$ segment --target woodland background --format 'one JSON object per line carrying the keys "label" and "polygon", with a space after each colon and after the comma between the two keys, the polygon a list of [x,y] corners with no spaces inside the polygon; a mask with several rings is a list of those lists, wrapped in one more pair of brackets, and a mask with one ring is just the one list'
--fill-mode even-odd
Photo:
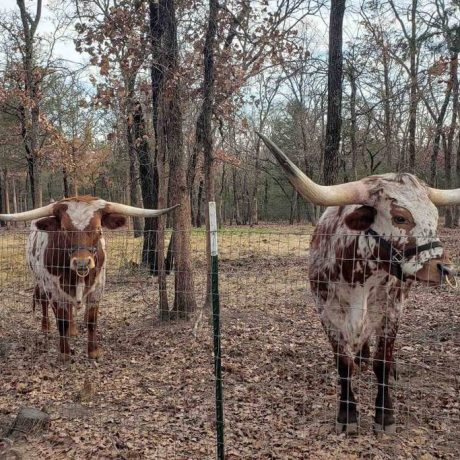
{"label": "woodland background", "polygon": [[[285,220],[315,222],[320,210],[301,201],[254,132],[258,130],[269,135],[314,181],[330,184],[390,171],[411,171],[435,187],[460,187],[460,150],[458,56],[460,49],[460,12],[458,0],[330,0],[63,0],[9,1],[0,18],[0,212],[18,212],[75,194],[91,194],[113,201],[154,208],[182,203],[166,224],[163,219],[132,222],[136,236],[144,235],[143,259],[155,274],[162,272],[166,247],[162,236],[167,224],[174,227],[173,249],[176,256],[176,297],[193,291],[190,257],[190,227],[205,224],[205,203],[217,200],[220,224],[256,225],[259,221]],[[447,227],[459,226],[458,210],[447,208],[444,221]],[[193,296],[183,299],[193,311],[195,303]]]}
{"label": "woodland background", "polygon": [[[252,224],[261,220],[314,218],[314,214],[305,209],[255,135],[254,130],[266,132],[314,179],[324,183],[328,94],[328,40],[333,40],[330,50],[342,36],[335,23],[327,37],[328,20],[335,21],[344,6],[343,59],[341,141],[336,154],[337,166],[331,180],[344,181],[389,171],[412,171],[436,187],[459,186],[460,150],[458,122],[458,53],[460,49],[460,20],[458,2],[440,0],[304,2],[300,0],[160,1],[90,0],[18,2],[2,12],[0,24],[0,151],[2,210],[15,212],[77,193],[87,193],[135,205],[158,205],[158,175],[168,183],[172,162],[178,160],[186,175],[187,194],[191,197],[193,225],[203,224],[205,160],[210,134],[216,197],[222,223]],[[178,112],[182,139],[178,147],[167,133],[165,153],[157,141],[159,124],[174,122],[157,120],[165,115],[160,107]],[[82,54],[78,63],[55,51],[60,42]],[[204,63],[212,53],[212,95],[208,94]],[[163,201],[172,202],[171,188],[165,183]]]}

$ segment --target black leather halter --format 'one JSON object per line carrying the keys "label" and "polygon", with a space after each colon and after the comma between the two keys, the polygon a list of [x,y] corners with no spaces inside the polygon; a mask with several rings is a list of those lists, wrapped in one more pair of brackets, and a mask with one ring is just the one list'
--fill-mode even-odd
{"label": "black leather halter", "polygon": [[404,274],[402,270],[402,263],[409,258],[422,252],[428,250],[443,246],[439,241],[435,241],[418,246],[409,247],[401,251],[394,247],[394,245],[385,239],[375,231],[369,228],[365,233],[365,234],[373,237],[377,241],[378,246],[389,252],[390,273],[403,281],[405,280]]}

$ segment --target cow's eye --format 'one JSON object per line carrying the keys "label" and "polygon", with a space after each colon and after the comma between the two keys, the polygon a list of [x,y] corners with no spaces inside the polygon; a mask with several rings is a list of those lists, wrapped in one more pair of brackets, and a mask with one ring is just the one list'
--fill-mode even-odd
{"label": "cow's eye", "polygon": [[407,222],[407,220],[402,216],[394,216],[393,218],[393,222],[396,224],[406,224]]}

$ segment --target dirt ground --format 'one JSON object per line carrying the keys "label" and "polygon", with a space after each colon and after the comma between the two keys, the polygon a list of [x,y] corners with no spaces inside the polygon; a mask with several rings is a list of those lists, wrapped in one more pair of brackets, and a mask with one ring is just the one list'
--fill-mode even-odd
{"label": "dirt ground", "polygon": [[[359,435],[352,437],[334,434],[337,377],[330,350],[317,317],[307,280],[308,244],[312,228],[304,226],[288,227],[268,226],[224,229],[219,235],[226,459],[332,459],[341,458],[404,459],[459,458],[460,446],[459,358],[460,354],[460,292],[417,285],[408,302],[397,342],[398,380],[392,382],[398,426],[396,435],[374,435],[371,428],[376,387],[372,371],[364,368],[353,378],[361,415]],[[40,312],[31,313],[32,284],[23,261],[25,234],[11,231],[0,235],[0,433],[7,429],[23,405],[46,410],[52,418],[48,432],[16,441],[9,450],[0,448],[0,459],[14,458],[14,450],[26,459],[215,459],[214,389],[211,327],[206,320],[194,329],[194,322],[158,323],[156,282],[138,269],[139,241],[124,232],[109,236],[109,269],[107,290],[101,308],[99,334],[105,357],[99,362],[90,362],[85,355],[86,339],[84,331],[71,342],[75,352],[73,362],[64,365],[57,361],[56,331],[48,341],[40,334]],[[198,304],[203,302],[205,281],[204,232],[193,233],[193,253]],[[440,231],[443,242],[457,260],[460,256],[460,231]],[[174,277],[167,278],[171,290]]]}

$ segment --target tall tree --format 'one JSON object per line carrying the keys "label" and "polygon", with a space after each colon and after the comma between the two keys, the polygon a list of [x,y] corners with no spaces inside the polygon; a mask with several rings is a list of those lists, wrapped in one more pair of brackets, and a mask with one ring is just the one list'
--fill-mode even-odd
{"label": "tall tree", "polygon": [[418,92],[418,80],[417,80],[419,64],[419,51],[424,33],[418,34],[417,20],[418,0],[411,0],[410,7],[403,13],[409,18],[410,24],[410,30],[407,26],[400,11],[393,0],[388,1],[398,22],[407,44],[409,59],[409,67],[405,64],[404,59],[398,58],[399,62],[404,66],[409,76],[409,112],[408,135],[408,158],[407,165],[409,170],[415,174],[416,162],[416,140],[417,118],[417,112],[419,99]]}
{"label": "tall tree", "polygon": [[[124,117],[125,135],[129,161],[129,179],[130,183],[129,192],[131,205],[139,206],[140,202],[139,189],[139,167],[137,153],[134,120],[137,100],[136,87],[138,76],[148,52],[148,24],[146,18],[146,6],[145,2],[125,0],[117,1],[108,0],[103,2],[89,1],[77,3],[77,15],[80,22],[76,25],[80,36],[76,41],[77,49],[88,52],[92,57],[91,62],[99,66],[101,75],[105,77],[105,85],[100,85],[100,94],[106,103],[111,103],[113,98],[118,94],[118,102]],[[140,218],[133,218],[135,236],[141,236],[142,223]]]}
{"label": "tall tree", "polygon": [[[142,104],[138,100],[134,105],[131,127],[135,141],[134,146],[137,156],[139,167],[139,173],[140,183],[144,207],[152,209],[158,207],[158,171],[150,144],[149,145],[145,119]],[[157,263],[158,265],[156,246],[157,237],[156,233],[157,229],[157,219],[149,218],[145,218],[144,235],[142,255],[142,261],[150,270],[152,274],[157,275]]]}
{"label": "tall tree", "polygon": [[[151,67],[152,107],[152,122],[155,140],[154,151],[154,159],[158,175],[152,178],[157,189],[157,202],[159,209],[167,206],[167,191],[168,187],[166,171],[167,151],[165,143],[165,137],[161,131],[160,108],[160,95],[164,90],[165,69],[163,62],[162,40],[164,28],[162,23],[164,4],[157,1],[149,0],[149,19],[152,59]],[[151,273],[158,275],[159,307],[159,314],[161,321],[169,320],[170,316],[165,265],[165,224],[166,216],[155,219],[157,223],[154,233],[155,237],[155,250],[152,254],[153,258],[150,262]]]}
{"label": "tall tree", "polygon": [[42,0],[37,0],[35,15],[33,17],[28,10],[24,0],[17,0],[17,4],[19,8],[22,26],[22,35],[23,43],[20,51],[22,58],[24,86],[24,91],[25,97],[20,109],[21,113],[21,132],[26,153],[31,192],[32,204],[34,208],[42,205],[42,199],[41,176],[39,160],[40,103],[41,94],[40,91],[40,82],[42,73],[36,65],[36,34],[38,25],[40,21],[42,8]]}
{"label": "tall tree", "polygon": [[343,22],[345,10],[345,0],[331,0],[330,18],[329,25],[329,53],[328,76],[328,98],[327,115],[326,138],[324,157],[324,167],[323,172],[325,185],[330,185],[336,183],[338,178],[339,164],[339,154],[341,133],[342,117],[341,113],[342,103],[343,49]]}
{"label": "tall tree", "polygon": [[160,67],[161,75],[154,75],[158,91],[153,97],[158,97],[158,112],[156,122],[156,128],[159,156],[163,156],[168,159],[170,182],[169,180],[170,200],[172,204],[182,204],[175,210],[173,219],[175,267],[175,292],[174,305],[171,313],[172,317],[187,318],[196,308],[193,273],[191,262],[191,244],[190,197],[187,186],[184,143],[183,141],[182,84],[179,71],[179,53],[177,35],[177,24],[175,0],[159,0],[158,6],[150,4],[151,10],[154,14],[152,35],[156,33],[159,39],[157,52],[159,61],[153,64]]}
{"label": "tall tree", "polygon": [[[197,137],[196,141],[203,150],[204,156],[204,175],[206,204],[215,200],[214,157],[213,146],[212,119],[214,103],[215,87],[215,52],[218,14],[219,8],[219,4],[218,0],[209,0],[209,8],[207,28],[203,52],[203,66],[204,70],[203,81],[203,100],[200,112],[197,121],[196,133]],[[210,237],[209,214],[206,209],[205,215],[206,227],[208,237],[206,240],[207,274],[206,305],[210,308],[211,278],[212,268],[211,258]]]}

